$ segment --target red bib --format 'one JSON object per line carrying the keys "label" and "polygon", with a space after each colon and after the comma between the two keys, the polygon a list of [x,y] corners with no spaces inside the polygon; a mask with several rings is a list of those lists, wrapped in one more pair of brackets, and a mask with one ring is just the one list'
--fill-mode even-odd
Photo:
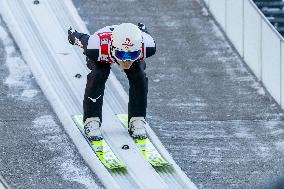
{"label": "red bib", "polygon": [[102,62],[111,63],[113,62],[111,58],[110,57],[110,47],[109,47],[111,40],[111,36],[112,32],[102,32],[97,34],[100,40],[100,44],[99,53],[98,61]]}

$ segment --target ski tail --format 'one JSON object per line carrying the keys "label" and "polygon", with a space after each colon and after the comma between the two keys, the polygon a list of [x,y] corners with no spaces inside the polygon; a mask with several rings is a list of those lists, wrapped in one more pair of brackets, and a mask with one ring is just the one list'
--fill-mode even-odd
{"label": "ski tail", "polygon": [[[166,160],[165,160],[153,144],[149,138],[145,138],[141,139],[137,138],[138,139],[134,139],[136,145],[139,149],[143,157],[154,167],[160,167],[173,165]],[[116,114],[117,117],[125,128],[128,128],[128,114]]]}
{"label": "ski tail", "polygon": [[82,114],[78,114],[73,116],[73,119],[76,124],[83,135],[88,142],[91,147],[99,159],[106,168],[111,170],[114,169],[119,169],[124,168],[126,167],[124,163],[120,160],[119,160],[110,147],[107,142],[103,139],[99,140],[95,140],[89,141],[87,137],[85,136],[84,131],[83,116]]}

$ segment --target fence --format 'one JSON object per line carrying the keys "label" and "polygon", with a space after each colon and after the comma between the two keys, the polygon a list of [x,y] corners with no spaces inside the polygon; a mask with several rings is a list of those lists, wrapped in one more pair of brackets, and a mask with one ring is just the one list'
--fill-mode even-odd
{"label": "fence", "polygon": [[257,7],[252,0],[204,0],[206,5],[227,36],[231,41],[241,56],[251,69],[259,80],[261,80],[266,88],[274,98],[281,106],[284,110],[284,77],[281,76],[284,74],[284,55],[284,39],[271,24]]}

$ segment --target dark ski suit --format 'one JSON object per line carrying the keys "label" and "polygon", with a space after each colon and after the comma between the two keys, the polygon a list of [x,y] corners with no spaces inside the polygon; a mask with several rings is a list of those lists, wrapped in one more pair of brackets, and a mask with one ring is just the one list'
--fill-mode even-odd
{"label": "dark ski suit", "polygon": [[[87,66],[91,71],[88,75],[83,104],[84,114],[83,121],[91,117],[99,117],[102,122],[102,109],[105,84],[110,72],[111,64],[116,62],[115,58],[111,56],[110,49],[110,36],[116,25],[113,26],[107,26],[99,30],[90,36],[87,34],[80,33],[76,31],[74,32],[68,31],[68,39],[71,44],[79,46],[84,49],[84,53],[86,56]],[[148,79],[144,71],[146,67],[144,59],[155,54],[156,50],[156,46],[154,41],[147,31],[144,25],[138,24],[139,28],[142,30],[143,44],[141,48],[142,52],[142,57],[134,62],[130,68],[124,70],[129,81],[129,98],[128,109],[129,119],[132,117],[146,117],[148,83]]]}

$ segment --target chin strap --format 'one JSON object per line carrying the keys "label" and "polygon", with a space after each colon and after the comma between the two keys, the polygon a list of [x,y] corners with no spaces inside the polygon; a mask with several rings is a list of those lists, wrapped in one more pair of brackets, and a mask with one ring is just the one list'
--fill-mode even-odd
{"label": "chin strap", "polygon": [[113,54],[113,52],[115,48],[116,47],[112,46],[112,41],[111,39],[110,50],[110,55],[115,62],[116,63],[119,65],[118,61],[117,60]]}

